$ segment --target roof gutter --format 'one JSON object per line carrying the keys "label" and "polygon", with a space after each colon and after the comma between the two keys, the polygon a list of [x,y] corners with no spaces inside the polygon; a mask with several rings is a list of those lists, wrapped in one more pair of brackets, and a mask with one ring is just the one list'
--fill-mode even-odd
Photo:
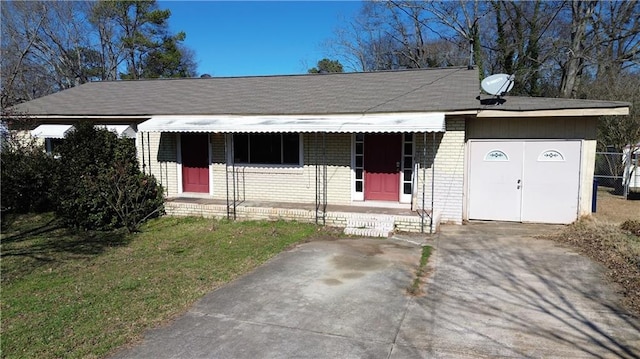
{"label": "roof gutter", "polygon": [[477,111],[477,118],[514,117],[580,117],[603,116],[611,115],[612,116],[620,116],[629,115],[629,106],[622,106],[624,107],[606,108],[591,108],[569,109],[534,110],[516,111],[518,110],[489,110],[481,109]]}

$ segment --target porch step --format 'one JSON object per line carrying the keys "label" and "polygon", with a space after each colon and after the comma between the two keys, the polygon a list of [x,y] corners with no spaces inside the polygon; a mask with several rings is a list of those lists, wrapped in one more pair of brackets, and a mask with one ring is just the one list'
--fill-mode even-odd
{"label": "porch step", "polygon": [[388,237],[393,233],[395,222],[393,216],[383,215],[368,214],[366,215],[362,215],[352,216],[347,219],[347,224],[344,233],[348,235],[364,236],[369,237]]}

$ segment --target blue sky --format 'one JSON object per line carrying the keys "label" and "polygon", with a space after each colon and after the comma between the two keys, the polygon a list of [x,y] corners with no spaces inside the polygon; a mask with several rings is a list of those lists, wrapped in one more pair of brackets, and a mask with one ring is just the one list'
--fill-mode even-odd
{"label": "blue sky", "polygon": [[184,31],[188,34],[184,43],[195,51],[198,64],[198,75],[205,73],[215,76],[281,75],[306,73],[309,68],[315,67],[318,61],[331,55],[321,46],[324,41],[333,38],[333,32],[343,19],[352,19],[361,7],[361,2],[357,1],[158,1],[160,8],[171,10],[170,27],[173,32]]}

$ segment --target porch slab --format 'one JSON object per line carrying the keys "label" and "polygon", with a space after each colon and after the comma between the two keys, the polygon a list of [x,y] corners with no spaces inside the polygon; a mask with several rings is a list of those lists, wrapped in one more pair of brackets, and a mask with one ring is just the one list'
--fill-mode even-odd
{"label": "porch slab", "polygon": [[[367,216],[375,217],[379,215],[385,215],[393,219],[393,226],[392,231],[401,232],[424,232],[429,233],[430,220],[428,216],[423,221],[417,212],[407,208],[377,207],[338,205],[327,205],[324,225],[346,229],[350,222],[366,220]],[[236,220],[290,220],[311,223],[316,223],[316,215],[315,204],[310,203],[271,202],[257,201],[244,201],[236,205]],[[167,214],[173,216],[199,216],[207,218],[228,218],[227,201],[216,199],[188,197],[173,197],[166,200],[165,209]],[[436,209],[433,222],[433,233],[437,232],[440,220],[440,214]]]}

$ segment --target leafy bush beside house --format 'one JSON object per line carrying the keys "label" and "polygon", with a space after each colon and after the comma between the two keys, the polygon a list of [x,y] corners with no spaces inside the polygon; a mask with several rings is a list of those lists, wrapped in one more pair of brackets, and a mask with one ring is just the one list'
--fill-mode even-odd
{"label": "leafy bush beside house", "polygon": [[163,212],[164,200],[162,188],[152,176],[141,173],[137,161],[134,141],[124,138],[118,138],[116,134],[104,128],[96,128],[90,123],[79,123],[65,138],[58,150],[60,155],[57,167],[54,190],[56,198],[56,215],[68,225],[83,229],[109,230],[124,227],[131,231],[136,231],[141,223],[147,219],[158,216]]}
{"label": "leafy bush beside house", "polygon": [[14,214],[53,211],[64,224],[83,229],[109,230],[124,227],[131,232],[137,230],[142,222],[163,213],[164,201],[162,188],[154,177],[140,172],[136,156],[135,144],[131,139],[121,138],[104,128],[96,128],[90,123],[79,124],[69,132],[56,151],[56,157],[46,154],[41,143],[19,131],[33,126],[26,117],[12,116],[3,113],[3,119],[12,119],[12,129],[3,140],[1,146],[1,194],[2,224],[7,224]]}
{"label": "leafy bush beside house", "polygon": [[3,139],[0,152],[0,174],[1,178],[0,195],[3,222],[8,218],[7,214],[17,214],[31,212],[39,212],[50,211],[53,207],[54,200],[52,196],[53,176],[56,166],[55,160],[46,154],[42,145],[33,139],[23,138],[15,132],[8,132]]}

